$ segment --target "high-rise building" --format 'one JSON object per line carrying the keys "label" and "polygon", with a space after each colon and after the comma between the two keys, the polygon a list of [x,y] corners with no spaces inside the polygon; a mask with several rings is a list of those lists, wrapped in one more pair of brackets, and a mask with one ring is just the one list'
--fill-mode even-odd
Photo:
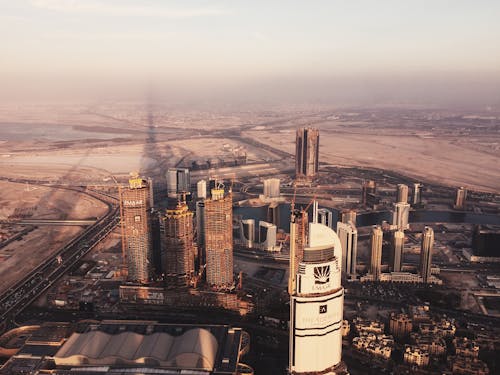
{"label": "high-rise building", "polygon": [[297,129],[296,134],[296,179],[310,179],[317,176],[319,164],[319,130],[311,127],[306,127]]}
{"label": "high-rise building", "polygon": [[341,243],[342,253],[342,270],[345,275],[352,276],[356,276],[357,241],[358,235],[357,230],[355,226],[352,222],[347,223],[337,222],[337,234],[339,238]]}
{"label": "high-rise building", "polygon": [[129,187],[120,189],[120,203],[121,219],[122,243],[124,262],[128,271],[127,280],[134,282],[147,283],[152,275],[152,266],[153,262],[152,245],[150,191],[147,181],[135,175],[129,180]]}
{"label": "high-rise building", "polygon": [[350,222],[352,222],[355,226],[356,224],[356,220],[357,214],[355,210],[343,210],[341,216],[341,221],[346,224]]}
{"label": "high-rise building", "polygon": [[195,216],[196,220],[196,239],[198,250],[198,265],[206,265],[205,240],[205,200],[201,200],[196,202],[196,212]]}
{"label": "high-rise building", "polygon": [[279,251],[280,248],[276,246],[277,232],[277,228],[274,224],[263,221],[259,221],[259,241],[261,249],[267,251]]}
{"label": "high-rise building", "polygon": [[207,196],[207,184],[206,180],[199,180],[197,183],[197,198],[200,199],[205,199]]}
{"label": "high-rise building", "polygon": [[461,187],[457,189],[455,202],[454,207],[455,209],[464,210],[466,206],[467,190],[466,188],[462,187]]}
{"label": "high-rise building", "polygon": [[167,171],[167,191],[168,197],[176,198],[179,193],[190,193],[191,190],[190,185],[190,173],[189,169],[185,168],[169,168]]}
{"label": "high-rise building", "polygon": [[406,203],[408,202],[408,186],[404,184],[398,184],[397,187],[397,202]]}
{"label": "high-rise building", "polygon": [[434,241],[434,233],[431,227],[426,226],[422,233],[421,251],[420,258],[420,272],[424,283],[427,283],[429,281],[431,273],[432,256]]}
{"label": "high-rise building", "polygon": [[[296,287],[291,294],[290,307],[289,374],[341,374],[347,369],[341,360],[343,307],[344,290],[341,284],[341,271],[340,267],[341,247],[340,240],[333,230],[324,225],[317,223],[310,223],[307,243],[295,277],[296,281]],[[291,258],[291,270],[293,261]]]}
{"label": "high-rise building", "polygon": [[362,184],[362,195],[361,200],[363,205],[368,206],[373,206],[377,204],[379,200],[377,196],[376,195],[376,182],[372,180],[365,180]]}
{"label": "high-rise building", "polygon": [[333,224],[333,215],[332,211],[329,210],[324,208],[319,208],[321,209],[317,209],[317,222],[318,222],[329,227],[330,228],[332,228]]}
{"label": "high-rise building", "polygon": [[422,204],[422,198],[421,194],[422,188],[422,184],[418,183],[414,183],[413,189],[412,204],[415,207],[420,207]]}
{"label": "high-rise building", "polygon": [[240,220],[240,239],[243,246],[250,248],[252,248],[254,244],[255,238],[255,220],[253,219],[243,219],[245,220]]}
{"label": "high-rise building", "polygon": [[306,245],[308,224],[308,213],[302,210],[293,209],[291,213],[290,232],[290,253],[289,284],[288,289],[290,295],[296,290],[296,277],[299,265],[303,258],[304,249]]}
{"label": "high-rise building", "polygon": [[399,202],[394,204],[394,208],[393,215],[392,225],[396,226],[397,230],[403,231],[409,229],[409,217],[410,205],[407,203]]}
{"label": "high-rise building", "polygon": [[163,269],[167,280],[175,283],[188,284],[195,271],[194,263],[195,257],[194,232],[193,223],[193,212],[189,210],[185,201],[179,201],[172,207],[167,208],[165,215],[160,218],[160,228]]}
{"label": "high-rise building", "polygon": [[391,268],[393,272],[401,272],[402,266],[402,260],[404,245],[404,240],[405,236],[403,231],[398,230],[393,233],[392,243],[391,260]]}
{"label": "high-rise building", "polygon": [[215,188],[211,190],[211,197],[205,200],[204,215],[206,265],[206,276],[208,285],[218,288],[230,288],[233,283],[233,239],[232,216],[232,195],[231,190],[225,192],[223,184],[218,183]]}
{"label": "high-rise building", "polygon": [[279,198],[280,196],[280,180],[277,178],[269,178],[271,179],[267,179],[263,180],[263,196],[268,199],[271,198]]}
{"label": "high-rise building", "polygon": [[271,202],[268,207],[267,212],[267,221],[271,223],[272,223],[278,227],[280,226],[280,206],[278,202]]}
{"label": "high-rise building", "polygon": [[383,231],[379,225],[372,226],[372,229],[370,238],[371,254],[370,272],[373,277],[374,281],[378,281],[380,279],[381,271],[382,246],[383,244]]}

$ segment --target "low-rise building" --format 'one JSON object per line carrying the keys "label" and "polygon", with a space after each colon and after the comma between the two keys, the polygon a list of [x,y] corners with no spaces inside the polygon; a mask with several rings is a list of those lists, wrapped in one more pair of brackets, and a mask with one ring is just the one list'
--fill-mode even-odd
{"label": "low-rise building", "polygon": [[453,374],[466,375],[487,375],[490,373],[487,365],[482,361],[478,359],[474,358],[466,357],[455,356],[450,358],[450,366],[452,370]]}
{"label": "low-rise building", "polygon": [[479,346],[476,342],[465,337],[456,337],[453,341],[454,346],[456,355],[462,357],[466,357],[477,358],[479,354]]}
{"label": "low-rise building", "polygon": [[408,315],[401,313],[397,314],[395,313],[391,313],[389,324],[389,331],[394,337],[401,338],[408,336],[411,331],[413,327],[412,322]]}
{"label": "low-rise building", "polygon": [[431,355],[434,356],[440,356],[445,354],[447,348],[445,340],[441,336],[436,336],[422,335],[418,333],[411,333],[411,339],[414,344]]}
{"label": "low-rise building", "polygon": [[406,345],[405,348],[404,355],[403,353],[404,362],[411,365],[415,365],[420,367],[424,367],[429,365],[429,361],[430,357],[429,353],[423,349],[417,346],[411,345]]}

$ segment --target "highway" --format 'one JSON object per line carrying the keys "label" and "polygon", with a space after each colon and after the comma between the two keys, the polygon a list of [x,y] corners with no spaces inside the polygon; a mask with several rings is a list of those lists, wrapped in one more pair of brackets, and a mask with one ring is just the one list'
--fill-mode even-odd
{"label": "highway", "polygon": [[17,314],[27,307],[44,292],[49,288],[64,274],[115,228],[120,223],[119,208],[115,198],[102,195],[96,192],[64,187],[67,189],[76,190],[100,200],[108,205],[108,213],[96,221],[94,225],[87,227],[83,232],[60,249],[50,257],[46,259],[29,274],[24,278],[18,282],[0,296],[0,332],[12,326]]}

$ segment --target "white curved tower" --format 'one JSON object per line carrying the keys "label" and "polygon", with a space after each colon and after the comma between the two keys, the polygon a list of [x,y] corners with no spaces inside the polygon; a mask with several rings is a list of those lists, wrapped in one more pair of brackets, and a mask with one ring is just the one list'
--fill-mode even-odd
{"label": "white curved tower", "polygon": [[327,226],[317,223],[310,223],[309,228],[308,244],[304,249],[303,259],[299,263],[294,287],[291,292],[290,345],[289,370],[290,374],[336,374],[345,373],[345,367],[341,361],[342,340],[341,329],[343,317],[343,304],[344,292],[341,282],[341,260],[342,252],[340,240],[335,232]]}

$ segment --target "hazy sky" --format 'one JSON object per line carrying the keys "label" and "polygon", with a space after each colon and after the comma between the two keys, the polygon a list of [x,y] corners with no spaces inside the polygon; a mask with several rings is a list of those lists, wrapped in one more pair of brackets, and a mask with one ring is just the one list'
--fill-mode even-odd
{"label": "hazy sky", "polygon": [[148,80],[189,90],[214,88],[231,85],[259,86],[258,82],[291,82],[297,80],[302,88],[305,82],[322,82],[338,78],[346,86],[351,78],[358,86],[360,77],[369,82],[390,81],[389,85],[437,78],[451,83],[456,78],[465,82],[464,88],[471,82],[498,83],[500,73],[500,0],[373,0],[251,1],[81,0],[0,0],[0,77],[2,98],[6,96],[6,91],[21,95],[25,91],[49,90],[71,84],[76,88],[94,84],[116,86],[116,82],[138,82]]}

